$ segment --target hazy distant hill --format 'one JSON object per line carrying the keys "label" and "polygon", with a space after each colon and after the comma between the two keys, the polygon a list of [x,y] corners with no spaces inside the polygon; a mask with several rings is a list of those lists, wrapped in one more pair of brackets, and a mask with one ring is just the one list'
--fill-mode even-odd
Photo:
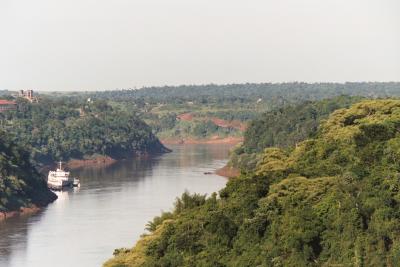
{"label": "hazy distant hill", "polygon": [[249,84],[207,85],[193,85],[150,87],[133,90],[120,90],[97,92],[88,92],[84,95],[93,99],[105,99],[136,107],[141,117],[152,127],[155,134],[164,140],[173,140],[178,141],[188,140],[203,141],[217,138],[236,137],[241,137],[248,121],[258,118],[262,113],[299,104],[309,101],[316,101],[345,95],[350,96],[361,96],[371,98],[380,98],[400,96],[400,83],[316,83],[312,84],[302,83],[288,83],[274,84],[270,83],[258,84]]}
{"label": "hazy distant hill", "polygon": [[243,84],[213,85],[215,84],[203,85],[189,85],[175,86],[153,87],[147,87],[139,89],[123,90],[115,90],[91,93],[88,93],[96,97],[125,100],[130,99],[138,99],[142,98],[147,101],[176,102],[181,101],[217,101],[222,98],[224,102],[234,101],[238,99],[256,99],[261,98],[265,101],[271,104],[283,104],[289,102],[297,102],[303,100],[317,100],[325,98],[329,98],[341,95],[362,96],[373,98],[378,97],[400,96],[400,83],[396,82],[392,82],[382,83],[378,82],[342,83],[299,83],[263,83],[257,84],[253,83]]}

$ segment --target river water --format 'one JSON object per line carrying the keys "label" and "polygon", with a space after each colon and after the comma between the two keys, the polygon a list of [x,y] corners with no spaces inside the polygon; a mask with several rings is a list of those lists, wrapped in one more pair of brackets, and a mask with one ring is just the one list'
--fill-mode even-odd
{"label": "river water", "polygon": [[192,145],[180,146],[170,146],[174,152],[145,159],[134,159],[122,161],[108,167],[98,168],[88,168],[72,171],[73,175],[79,177],[81,181],[81,187],[65,192],[58,192],[59,199],[35,215],[10,219],[0,223],[0,266],[9,267],[84,266],[84,267],[99,266],[111,257],[115,248],[126,247],[132,247],[144,232],[145,224],[155,216],[159,215],[162,210],[167,211],[172,210],[174,199],[185,191],[207,194],[217,191],[224,187],[227,179],[213,174],[205,176],[204,172],[212,172],[226,163],[230,145]]}

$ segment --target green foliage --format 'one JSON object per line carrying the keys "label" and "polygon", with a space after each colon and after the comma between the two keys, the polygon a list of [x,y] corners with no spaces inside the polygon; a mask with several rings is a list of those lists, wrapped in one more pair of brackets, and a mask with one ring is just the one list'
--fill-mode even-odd
{"label": "green foliage", "polygon": [[174,123],[170,123],[168,127],[161,126],[165,122],[163,118],[168,117],[170,122],[172,122],[172,116],[176,116],[175,113],[169,114],[168,115],[164,115],[161,120],[155,118],[148,120],[150,126],[152,126],[155,134],[161,138],[186,139],[190,138],[197,139],[208,139],[217,136],[222,138],[229,136],[240,136],[242,132],[238,129],[231,127],[222,127],[217,125],[207,117],[202,117],[204,115],[197,115],[201,117],[196,117],[192,121],[177,120],[176,119]]}
{"label": "green foliage", "polygon": [[326,118],[335,110],[349,106],[353,103],[360,101],[360,98],[351,98],[347,96],[343,96],[335,98],[316,102],[307,102],[294,106],[283,108],[269,112],[263,115],[258,119],[252,121],[245,133],[245,140],[243,146],[244,153],[262,152],[263,149],[269,147],[292,147],[297,143],[311,137],[316,133],[321,120]]}
{"label": "green foliage", "polygon": [[31,150],[34,160],[38,162],[48,162],[60,160],[67,160],[73,158],[83,158],[98,154],[111,156],[116,158],[136,153],[149,152],[161,152],[166,150],[152,133],[150,127],[137,117],[134,111],[127,108],[114,107],[104,100],[100,100],[88,103],[68,98],[54,99],[43,98],[40,102],[32,104],[19,99],[18,111],[11,111],[3,114],[2,127],[13,134],[15,142],[21,144]]}
{"label": "green foliage", "polygon": [[255,83],[217,85],[213,84],[203,85],[185,85],[179,86],[147,87],[139,89],[118,90],[94,92],[86,94],[90,97],[97,98],[110,99],[118,101],[134,101],[135,104],[143,107],[147,104],[152,105],[157,103],[183,105],[188,105],[189,102],[195,105],[199,105],[238,106],[251,102],[253,106],[253,111],[255,105],[266,105],[271,110],[276,108],[306,101],[313,101],[336,97],[343,95],[358,96],[362,96],[371,98],[378,97],[387,97],[400,96],[400,83],[393,82],[389,83],[312,83],[314,84],[294,82],[296,83],[267,83],[253,84]]}
{"label": "green foliage", "polygon": [[242,146],[234,151],[231,156],[229,164],[235,166],[245,172],[254,170],[260,158],[259,154],[266,148],[271,147],[278,147],[286,149],[290,149],[300,142],[317,134],[318,128],[321,121],[325,119],[335,110],[349,106],[353,103],[360,101],[362,99],[358,97],[341,96],[332,99],[328,99],[315,102],[305,102],[294,106],[290,106],[271,111],[261,115],[256,119],[250,122],[247,129],[244,134],[245,139]]}
{"label": "green foliage", "polygon": [[218,131],[222,131],[221,132],[224,130],[223,128],[218,126],[211,121],[209,120],[205,121],[202,121],[194,125],[192,132],[194,136],[204,138],[211,135],[218,133]]}
{"label": "green foliage", "polygon": [[162,212],[161,216],[157,216],[151,221],[146,224],[146,230],[150,232],[154,232],[157,228],[159,226],[166,220],[171,219],[173,216],[173,214],[169,212]]}
{"label": "green foliage", "polygon": [[0,212],[13,211],[18,210],[22,207],[28,207],[34,204],[38,206],[42,206],[54,200],[56,197],[47,187],[46,183],[31,164],[29,158],[29,153],[20,146],[16,145],[5,132],[0,131]]}
{"label": "green foliage", "polygon": [[263,157],[258,164],[257,169],[258,169],[256,173],[258,175],[262,175],[266,173],[264,172],[279,171],[283,171],[287,169],[287,159],[288,157],[284,151],[278,148],[267,148],[264,152]]}
{"label": "green foliage", "polygon": [[[314,133],[320,120],[337,108],[346,107],[355,101],[341,95],[369,97],[373,98],[377,97],[400,96],[400,83],[321,83],[309,84],[305,83],[249,84],[207,85],[165,86],[136,89],[86,93],[88,97],[95,99],[108,99],[136,107],[141,113],[141,117],[150,125],[157,136],[164,139],[208,139],[216,137],[222,138],[230,136],[242,136],[246,123],[251,120],[258,119],[249,127],[245,154],[260,153],[265,148],[271,146],[290,146],[309,137],[309,133]],[[209,122],[212,118],[216,118],[235,123],[242,123],[242,127],[217,127]],[[190,113],[196,118],[191,121],[181,121],[175,117],[185,113]],[[340,97],[336,100],[314,105],[308,102],[318,100]]]}
{"label": "green foliage", "polygon": [[108,262],[106,266],[118,266],[119,262],[124,262],[125,266],[397,266],[399,262],[400,234],[400,165],[400,100],[377,100],[362,102],[333,113],[312,139],[301,142],[290,152],[275,148],[265,149],[256,174],[243,175],[230,180],[217,198],[215,194],[206,199],[197,195],[190,196],[186,193],[177,203],[192,203],[183,205],[179,204],[173,213],[159,223],[155,231],[147,236],[132,250]]}

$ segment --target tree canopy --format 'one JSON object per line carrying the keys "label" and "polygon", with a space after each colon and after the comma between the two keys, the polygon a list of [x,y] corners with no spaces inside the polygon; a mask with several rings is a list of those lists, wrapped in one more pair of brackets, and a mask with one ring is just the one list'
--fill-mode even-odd
{"label": "tree canopy", "polygon": [[5,132],[0,131],[0,212],[14,211],[18,210],[22,207],[28,207],[34,204],[38,206],[43,206],[56,199],[56,195],[47,189],[46,183],[30,162],[30,156],[29,152],[17,144],[13,142]]}
{"label": "tree canopy", "polygon": [[283,107],[263,113],[253,120],[248,123],[248,127],[244,133],[244,139],[243,144],[238,147],[231,153],[229,165],[240,169],[245,172],[254,169],[264,149],[271,147],[277,147],[285,149],[291,149],[298,143],[317,134],[319,124],[325,119],[335,110],[341,108],[348,107],[353,103],[361,101],[361,97],[340,96],[335,98],[316,101],[308,101],[294,105]]}
{"label": "tree canopy", "polygon": [[151,233],[143,237],[133,249],[116,250],[114,259],[107,262],[105,266],[385,266],[396,266],[400,264],[400,229],[398,225],[400,218],[400,165],[400,100],[370,100],[357,103],[348,108],[336,110],[321,126],[315,136],[301,142],[293,149],[269,148],[263,152],[262,160],[254,173],[231,179],[222,191],[209,197],[185,193],[176,203],[175,210],[156,218],[150,226]]}
{"label": "tree canopy", "polygon": [[151,128],[137,116],[134,110],[127,107],[112,106],[108,101],[100,100],[89,102],[65,97],[57,99],[44,98],[38,103],[29,103],[23,99],[18,99],[18,109],[0,114],[2,118],[2,128],[12,134],[14,141],[31,150],[33,159],[38,162],[49,162],[74,158],[79,159],[98,154],[117,158],[131,154],[149,152],[155,153],[168,151],[152,133]]}

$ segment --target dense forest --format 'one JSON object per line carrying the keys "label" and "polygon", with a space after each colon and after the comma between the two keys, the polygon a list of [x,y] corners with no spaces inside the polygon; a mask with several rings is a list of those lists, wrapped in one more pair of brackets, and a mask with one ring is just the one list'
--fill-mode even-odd
{"label": "dense forest", "polygon": [[254,120],[250,122],[245,134],[245,140],[243,144],[243,150],[247,153],[262,152],[265,148],[273,146],[282,147],[288,147],[293,146],[298,142],[310,137],[316,133],[321,120],[325,118],[335,110],[341,108],[348,107],[352,104],[361,100],[361,97],[355,97],[341,96],[336,98],[312,102],[305,102],[300,104],[277,109],[266,113]]}
{"label": "dense forest", "polygon": [[[141,118],[152,127],[154,133],[163,140],[170,140],[181,141],[193,139],[201,141],[217,138],[236,137],[241,137],[246,127],[246,123],[257,118],[263,113],[285,107],[297,105],[309,101],[315,101],[344,95],[355,96],[362,96],[372,98],[394,96],[400,96],[400,83],[316,83],[312,84],[302,83],[275,83],[249,84],[205,85],[192,85],[152,87],[137,89],[131,89],[84,93],[85,96],[95,99],[103,99],[134,106],[140,114]],[[181,115],[190,115],[189,119],[182,119]]]}
{"label": "dense forest", "polygon": [[146,153],[159,153],[170,151],[163,146],[147,124],[137,116],[135,109],[102,100],[91,101],[63,96],[54,98],[40,97],[39,103],[31,103],[21,98],[16,99],[17,109],[0,113],[0,212],[11,211],[18,211],[21,207],[43,206],[55,199],[55,195],[48,190],[44,179],[37,171],[38,167],[61,160],[97,158],[99,156],[108,156],[116,159]]}
{"label": "dense forest", "polygon": [[68,97],[52,98],[42,97],[39,103],[31,103],[21,98],[17,99],[18,108],[14,111],[8,111],[0,114],[1,128],[11,134],[14,142],[29,149],[32,155],[33,160],[40,163],[48,163],[60,160],[68,160],[72,158],[81,159],[98,155],[104,155],[116,158],[124,157],[138,153],[157,153],[168,151],[159,141],[147,124],[137,116],[135,110],[126,106],[112,105],[106,100],[89,101]]}
{"label": "dense forest", "polygon": [[244,172],[253,171],[264,150],[269,147],[277,147],[285,149],[291,149],[299,142],[314,136],[317,132],[320,122],[328,117],[335,109],[348,107],[352,104],[361,101],[362,97],[356,97],[340,96],[335,98],[316,101],[307,101],[296,105],[292,105],[264,113],[248,123],[248,127],[244,133],[244,139],[243,143],[232,151],[228,165]]}
{"label": "dense forest", "polygon": [[143,103],[183,103],[187,101],[191,101],[205,104],[208,103],[238,103],[256,100],[260,98],[271,106],[282,106],[286,104],[302,102],[307,100],[312,101],[344,95],[357,96],[363,96],[371,98],[395,96],[400,96],[400,83],[393,82],[385,83],[374,82],[348,83],[303,83],[296,82],[292,83],[258,83],[217,85],[213,84],[205,85],[185,85],[179,86],[147,87],[139,89],[105,91],[92,93],[87,93],[91,96],[100,98],[122,100],[133,100],[143,101]]}
{"label": "dense forest", "polygon": [[[63,102],[80,103],[80,107],[76,104],[74,112],[79,112],[79,108],[86,105],[83,100],[90,98],[95,102],[103,100],[114,108],[132,111],[152,128],[153,134],[165,141],[169,140],[182,141],[190,139],[199,140],[208,140],[216,138],[241,137],[246,127],[246,123],[259,117],[266,112],[275,111],[282,108],[294,106],[305,102],[321,100],[345,95],[352,96],[359,96],[371,98],[380,98],[400,96],[400,83],[374,83],[369,83],[285,83],[237,84],[217,85],[213,84],[205,85],[192,85],[153,87],[147,87],[139,89],[112,90],[108,91],[63,93],[59,92],[50,94],[42,93],[42,97]],[[11,93],[6,90],[2,93]],[[189,115],[185,117],[181,115]]]}
{"label": "dense forest", "polygon": [[46,188],[47,186],[44,180],[32,165],[30,162],[30,156],[29,151],[26,150],[19,145],[13,142],[5,132],[0,131],[0,212],[17,211],[23,207],[29,207],[33,205],[39,206],[43,206],[56,199],[56,195]]}
{"label": "dense forest", "polygon": [[[104,99],[135,106],[140,113],[142,118],[153,128],[153,132],[163,140],[170,139],[180,140],[191,139],[198,139],[223,138],[231,136],[236,137],[242,136],[246,123],[259,117],[266,112],[294,106],[306,102],[338,97],[343,95],[373,98],[382,98],[400,96],[400,83],[316,83],[312,84],[304,83],[287,83],[239,84],[215,85],[216,84],[154,87],[126,90],[120,90],[86,93],[87,97],[95,99]],[[181,114],[189,114],[191,119],[182,119]]]}
{"label": "dense forest", "polygon": [[[225,120],[213,114],[208,114],[204,112],[191,112],[178,114],[174,111],[162,114],[152,111],[155,113],[148,113],[143,115],[144,120],[152,127],[154,133],[163,140],[182,140],[182,141],[190,139],[201,140],[206,140],[215,137],[219,138],[232,137],[241,137],[243,133],[243,128],[245,128],[245,122],[233,120]],[[238,115],[236,111],[232,110],[231,113],[233,116]],[[255,117],[256,113],[254,110],[253,114]]]}
{"label": "dense forest", "polygon": [[143,236],[133,249],[116,249],[114,258],[104,266],[390,266],[398,266],[400,262],[400,231],[398,225],[400,218],[399,164],[400,160],[400,100],[364,100],[347,108],[335,110],[320,126],[312,137],[299,143],[291,149],[275,147],[268,148],[262,152],[262,160],[255,171],[230,180],[222,191],[209,197],[203,195],[184,193],[176,202],[173,212],[165,212],[148,224],[149,234]]}

